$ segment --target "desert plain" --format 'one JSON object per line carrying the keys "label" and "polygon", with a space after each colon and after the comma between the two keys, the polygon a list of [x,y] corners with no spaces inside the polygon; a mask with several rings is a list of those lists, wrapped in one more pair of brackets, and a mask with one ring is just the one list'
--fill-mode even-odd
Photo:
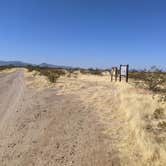
{"label": "desert plain", "polygon": [[[166,165],[166,131],[164,127],[157,125],[166,120],[165,111],[166,107],[166,103],[159,103],[157,98],[150,91],[138,88],[136,88],[131,79],[128,83],[123,82],[119,83],[111,82],[109,73],[101,76],[87,74],[75,73],[71,77],[63,76],[55,83],[50,83],[47,78],[34,72],[28,72],[27,69],[19,68],[0,72],[0,166],[162,166]],[[163,116],[155,118],[153,113],[159,108],[163,110]]]}

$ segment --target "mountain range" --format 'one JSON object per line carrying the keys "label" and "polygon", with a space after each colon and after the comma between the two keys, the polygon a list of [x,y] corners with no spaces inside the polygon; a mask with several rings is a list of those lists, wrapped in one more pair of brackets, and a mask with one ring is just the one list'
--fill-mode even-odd
{"label": "mountain range", "polygon": [[38,65],[36,64],[27,63],[20,61],[1,61],[0,59],[0,66],[6,66],[10,65],[24,67],[30,65],[43,67],[58,68],[71,68],[73,67],[65,66],[60,66],[52,64],[42,63]]}

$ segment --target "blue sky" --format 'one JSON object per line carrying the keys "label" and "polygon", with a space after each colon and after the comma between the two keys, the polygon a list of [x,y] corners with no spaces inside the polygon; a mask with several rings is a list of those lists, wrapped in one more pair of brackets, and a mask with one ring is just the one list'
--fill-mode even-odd
{"label": "blue sky", "polygon": [[109,66],[128,63],[133,67],[144,67],[154,65],[165,67],[166,63],[166,0],[0,0],[0,60],[19,60],[27,62],[36,63],[46,62],[60,65],[64,65],[86,67],[111,67]]}

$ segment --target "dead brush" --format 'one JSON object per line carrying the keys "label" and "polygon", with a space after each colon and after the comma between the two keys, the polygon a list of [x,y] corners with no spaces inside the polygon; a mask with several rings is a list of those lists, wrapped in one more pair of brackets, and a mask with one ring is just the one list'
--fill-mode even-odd
{"label": "dead brush", "polygon": [[147,86],[150,91],[156,91],[154,92],[159,91],[161,90],[160,85],[164,84],[166,82],[165,77],[161,74],[153,73],[149,73],[149,75],[148,76],[144,78],[144,80]]}
{"label": "dead brush", "polygon": [[129,72],[129,78],[133,79],[135,80],[137,85],[140,85],[140,87],[146,88],[151,91],[157,93],[155,92],[160,93],[165,93],[166,91],[166,72],[163,71],[156,68],[155,69],[154,71],[154,67],[148,71],[146,70],[136,71],[138,70],[133,70]]}
{"label": "dead brush", "polygon": [[166,121],[161,121],[163,122],[159,122],[157,126],[159,127],[157,128],[164,129],[165,131],[166,127]]}
{"label": "dead brush", "polygon": [[90,68],[88,69],[80,69],[80,73],[83,74],[89,74],[102,76],[103,75],[103,71],[105,70],[100,69],[96,69]]}
{"label": "dead brush", "polygon": [[155,119],[161,119],[165,117],[164,110],[163,108],[158,108],[154,111],[153,116]]}
{"label": "dead brush", "polygon": [[34,71],[38,71],[40,75],[46,76],[50,82],[55,83],[56,83],[59,77],[63,75],[65,75],[65,73],[63,69],[58,69],[45,67],[33,66],[27,66],[27,68],[29,72]]}
{"label": "dead brush", "polygon": [[0,71],[2,71],[6,69],[11,69],[16,67],[12,65],[8,65],[6,66],[0,66]]}

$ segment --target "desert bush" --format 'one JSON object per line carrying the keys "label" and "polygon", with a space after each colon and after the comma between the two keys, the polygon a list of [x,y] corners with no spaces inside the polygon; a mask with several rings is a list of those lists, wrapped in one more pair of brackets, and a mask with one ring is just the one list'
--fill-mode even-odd
{"label": "desert bush", "polygon": [[162,94],[159,98],[158,102],[162,103],[166,102],[166,95],[164,94]]}
{"label": "desert bush", "polygon": [[96,69],[91,68],[87,69],[80,69],[80,73],[85,74],[89,74],[102,76],[102,74],[104,70],[100,69]]}
{"label": "desert bush", "polygon": [[35,66],[29,66],[31,65],[27,66],[27,68],[29,72],[34,71],[38,71],[40,75],[43,75],[47,77],[50,82],[55,83],[59,77],[65,74],[64,70],[62,69],[58,69],[45,67]]}
{"label": "desert bush", "polygon": [[154,111],[153,116],[155,119],[160,119],[164,117],[164,109],[162,108],[158,108]]}
{"label": "desert bush", "polygon": [[32,72],[34,69],[35,68],[31,65],[29,65],[27,66],[28,72]]}
{"label": "desert bush", "polygon": [[158,73],[149,73],[149,75],[148,76],[144,78],[145,83],[147,84],[149,90],[154,91],[159,91],[160,89],[160,85],[161,85],[166,81],[163,75]]}
{"label": "desert bush", "polygon": [[42,69],[38,66],[35,66],[29,65],[26,67],[30,73],[31,72],[34,70],[35,71],[40,71]]}
{"label": "desert bush", "polygon": [[162,129],[166,129],[166,121],[161,121],[163,122],[159,122],[157,126],[158,128]]}
{"label": "desert bush", "polygon": [[129,74],[129,78],[136,80],[144,80],[144,79],[146,76],[147,75],[146,72],[142,71],[137,71],[133,70],[135,71],[130,71]]}
{"label": "desert bush", "polygon": [[53,83],[57,83],[56,82],[59,77],[60,76],[53,73],[51,73],[47,76],[49,80],[49,81]]}
{"label": "desert bush", "polygon": [[16,67],[12,65],[8,65],[6,66],[0,66],[0,71],[7,69],[15,68]]}
{"label": "desert bush", "polygon": [[129,78],[131,78],[137,81],[140,86],[140,83],[138,81],[143,81],[148,89],[154,92],[162,92],[162,93],[166,92],[166,87],[165,89],[166,83],[166,73],[158,69],[158,70],[153,68],[153,70],[145,71],[147,70],[143,71],[138,71],[134,70],[129,72]]}
{"label": "desert bush", "polygon": [[89,74],[89,70],[87,69],[80,69],[80,73],[83,74]]}
{"label": "desert bush", "polygon": [[92,68],[88,69],[88,70],[90,74],[102,76],[102,74],[103,70],[99,69],[93,69]]}

